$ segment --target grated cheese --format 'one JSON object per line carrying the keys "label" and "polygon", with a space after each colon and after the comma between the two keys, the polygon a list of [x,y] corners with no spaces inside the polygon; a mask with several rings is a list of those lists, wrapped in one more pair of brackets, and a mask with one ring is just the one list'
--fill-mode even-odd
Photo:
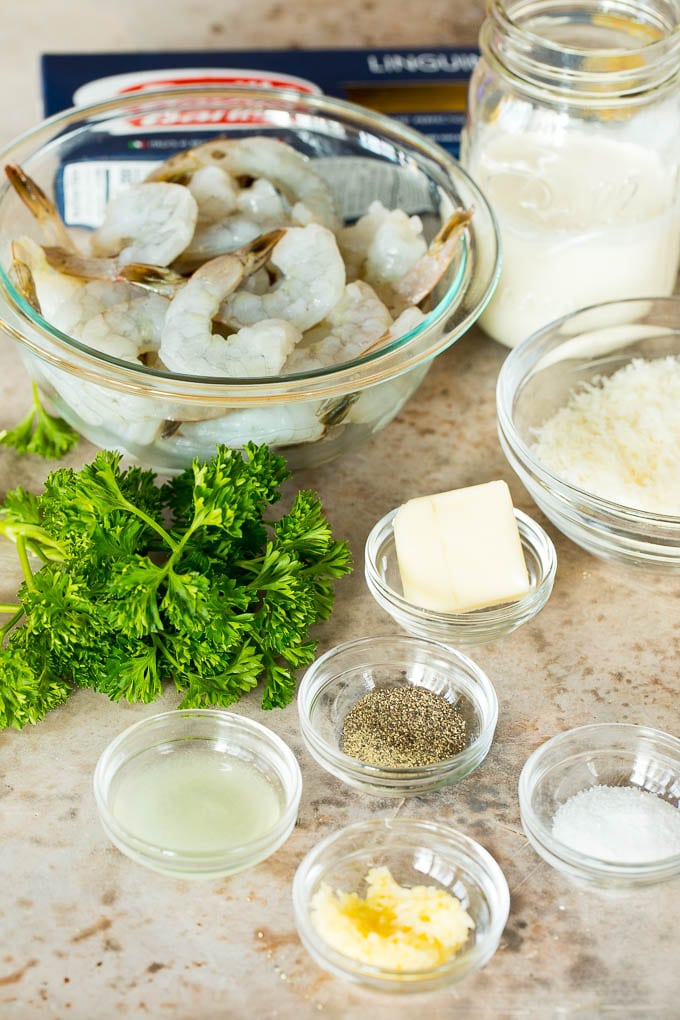
{"label": "grated cheese", "polygon": [[553,473],[575,486],[622,505],[659,514],[680,515],[680,358],[671,356],[652,360],[635,359],[609,377],[596,379],[572,394],[566,404],[534,432],[533,454]]}

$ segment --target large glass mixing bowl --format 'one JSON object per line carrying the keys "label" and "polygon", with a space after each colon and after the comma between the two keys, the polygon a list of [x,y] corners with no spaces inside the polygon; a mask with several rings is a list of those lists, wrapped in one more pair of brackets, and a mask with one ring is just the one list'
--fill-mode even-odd
{"label": "large glass mixing bowl", "polygon": [[245,134],[273,134],[303,153],[330,184],[343,222],[352,223],[375,200],[423,218],[426,239],[431,239],[457,206],[474,207],[472,220],[454,258],[433,293],[423,321],[404,335],[359,357],[321,369],[275,377],[205,378],[124,361],[87,346],[45,321],[14,287],[9,269],[13,239],[24,234],[44,243],[40,226],[5,180],[0,187],[0,326],[19,343],[28,371],[57,411],[82,434],[99,446],[119,449],[145,466],[164,471],[183,469],[194,457],[209,457],[218,441],[237,448],[249,440],[268,443],[285,454],[292,468],[315,466],[353,447],[386,425],[420,384],[433,358],[469,329],[483,309],[495,286],[499,268],[499,247],[495,219],[482,193],[452,157],[437,145],[397,121],[335,99],[267,88],[177,88],[115,99],[65,111],[24,134],[0,153],[0,164],[18,163],[58,205],[79,235],[101,222],[107,189],[124,179],[138,180],[173,152],[216,137],[241,137]]}

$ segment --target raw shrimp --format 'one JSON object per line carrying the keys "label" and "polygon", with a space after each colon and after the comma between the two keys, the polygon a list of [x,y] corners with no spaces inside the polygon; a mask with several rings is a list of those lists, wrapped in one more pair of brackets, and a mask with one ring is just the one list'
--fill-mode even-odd
{"label": "raw shrimp", "polygon": [[242,189],[239,193],[237,199],[237,207],[241,213],[251,218],[253,222],[264,225],[280,226],[289,225],[291,212],[290,208],[270,181],[263,178],[258,178],[248,187]]}
{"label": "raw shrimp", "polygon": [[33,373],[42,384],[48,395],[62,415],[80,432],[98,445],[110,448],[120,448],[121,443],[126,444],[126,451],[133,453],[135,447],[145,447],[160,438],[166,419],[182,413],[181,406],[155,399],[125,394],[89,381],[55,366],[42,363],[33,367]]}
{"label": "raw shrimp", "polygon": [[204,221],[212,223],[219,221],[236,210],[239,189],[236,181],[218,165],[208,165],[196,171],[188,182],[187,186],[197,202],[199,222]]}
{"label": "raw shrimp", "polygon": [[382,383],[363,389],[347,414],[346,421],[348,425],[360,426],[370,429],[371,433],[377,432],[390,422],[423,380],[431,364],[429,360],[404,373],[389,379]]}
{"label": "raw shrimp", "polygon": [[[292,206],[302,202],[315,221],[333,230],[338,228],[339,222],[331,189],[323,178],[314,170],[310,161],[290,146],[274,138],[263,136],[253,136],[239,139],[217,139],[178,153],[148,175],[147,181],[173,181],[184,183],[203,167],[217,165],[234,177],[264,178],[272,183],[285,197]],[[300,215],[304,217],[306,213],[301,210]]]}
{"label": "raw shrimp", "polygon": [[[213,219],[203,211],[217,207],[204,198],[199,205],[199,219],[192,239],[188,246],[172,265],[181,273],[191,273],[207,261],[244,246],[265,232],[290,225],[292,221],[290,212],[271,183],[263,179],[257,179],[248,187],[239,190],[235,181],[230,184],[233,189],[229,208],[224,203],[225,213]],[[216,166],[207,166],[197,172],[188,184],[191,189],[200,175],[200,183],[209,172],[231,180],[225,171]]]}
{"label": "raw shrimp", "polygon": [[311,224],[306,227],[289,228],[271,252],[271,262],[282,275],[265,294],[256,294],[241,290],[231,294],[220,309],[220,318],[236,327],[253,324],[267,318],[284,318],[303,332],[323,320],[342,297],[345,284],[345,268],[333,233],[319,224]]}
{"label": "raw shrimp", "polygon": [[261,179],[248,188],[244,188],[237,197],[236,206],[233,211],[216,222],[199,220],[191,243],[173,263],[173,267],[181,272],[192,272],[211,259],[243,247],[263,234],[291,223],[291,215],[285,209],[278,193],[268,182]]}
{"label": "raw shrimp", "polygon": [[[99,444],[115,447],[122,438],[126,443],[146,445],[160,436],[165,419],[182,411],[172,404],[116,392],[39,359],[33,359],[33,377],[46,389],[61,414],[81,432]],[[21,292],[31,301],[31,289],[35,298],[35,286],[32,272],[27,262],[17,260],[17,254],[27,255],[20,242],[14,242],[15,259],[10,270],[13,280],[21,285]],[[79,283],[79,292],[83,292],[88,285]],[[36,311],[41,312],[40,304],[35,300]]]}
{"label": "raw shrimp", "polygon": [[401,337],[415,328],[424,320],[425,316],[423,312],[416,306],[408,306],[405,310],[398,315],[385,332],[361,352],[364,354],[373,353],[381,348],[389,345],[392,341]]}
{"label": "raw shrimp", "polygon": [[192,273],[205,263],[223,254],[231,252],[248,244],[264,232],[261,226],[242,214],[233,214],[221,222],[199,224],[189,245],[173,263],[173,268],[181,273]]}
{"label": "raw shrimp", "polygon": [[394,320],[388,328],[384,336],[386,342],[399,338],[417,327],[425,318],[425,314],[417,306],[407,306]]}
{"label": "raw shrimp", "polygon": [[[112,356],[132,362],[138,361],[142,355],[159,350],[162,327],[169,301],[156,294],[146,294],[129,284],[95,280],[87,281],[72,278],[51,268],[41,247],[27,237],[14,242],[12,247],[15,264],[29,273],[37,300],[37,310],[55,327],[87,345]],[[24,275],[21,290],[31,303],[29,278]]]}
{"label": "raw shrimp", "polygon": [[19,165],[9,164],[5,166],[6,174],[13,188],[40,225],[46,237],[51,243],[72,251],[76,250],[75,244],[55,205],[32,178],[26,174]]}
{"label": "raw shrimp", "polygon": [[392,323],[392,318],[388,310],[369,285],[360,280],[347,285],[340,300],[321,324],[306,333],[302,344],[296,347],[289,356],[284,367],[285,373],[311,370],[348,361],[358,357],[379,338],[385,335]]}
{"label": "raw shrimp", "polygon": [[213,259],[197,270],[171,302],[164,324],[160,350],[160,358],[170,370],[198,375],[221,376],[253,376],[276,375],[281,369],[287,357],[302,335],[290,322],[270,316],[264,317],[250,328],[225,337],[212,333],[212,324],[224,298],[234,290],[250,272],[255,272],[267,261],[282,232],[275,231],[261,237],[251,246]]}
{"label": "raw shrimp", "polygon": [[242,328],[225,339],[219,338],[224,355],[220,362],[209,361],[213,374],[241,377],[247,376],[256,377],[274,376],[279,374],[287,357],[301,339],[301,333],[290,323],[285,320],[272,318],[264,320],[252,326]]}
{"label": "raw shrimp", "polygon": [[[36,183],[19,166],[8,164],[5,168],[7,177],[21,199],[37,220],[50,244],[49,252],[53,265],[61,260],[61,271],[86,278],[121,279],[121,268],[129,263],[147,263],[156,268],[156,275],[161,276],[159,267],[165,267],[187,246],[194,232],[198,211],[196,201],[188,190],[176,185],[134,185],[110,201],[107,207],[104,223],[91,234],[91,246],[95,255],[105,256],[116,255],[117,259],[89,259],[80,252],[54,204]],[[65,266],[70,257],[71,265]]]}
{"label": "raw shrimp", "polygon": [[168,300],[156,294],[143,294],[131,285],[113,286],[103,281],[88,281],[75,299],[63,303],[58,310],[58,325],[60,329],[87,345],[100,351],[130,362],[139,361],[142,356],[159,351],[162,327],[169,304]]}
{"label": "raw shrimp", "polygon": [[317,441],[325,434],[326,426],[310,403],[292,403],[260,408],[248,408],[232,411],[222,417],[203,422],[182,422],[180,428],[168,441],[173,447],[190,451],[192,456],[207,457],[214,455],[215,445],[222,444],[232,447],[242,447],[248,440],[258,443],[283,446]]}
{"label": "raw shrimp", "polygon": [[41,246],[28,236],[15,239],[12,243],[12,255],[15,262],[24,266],[30,271],[41,314],[48,322],[53,322],[60,306],[66,301],[79,294],[84,285],[84,281],[67,275],[51,268]]}
{"label": "raw shrimp", "polygon": [[[139,363],[139,356],[146,350],[156,350],[159,345],[161,319],[169,302],[154,295],[144,295],[129,285],[113,285],[95,281],[88,283],[70,278],[50,269],[39,245],[27,238],[13,242],[14,259],[9,271],[17,288],[40,314],[45,314],[39,302],[31,264],[43,284],[43,293],[60,328],[78,337],[79,324],[83,326],[80,338],[83,342],[124,360]],[[41,382],[61,413],[81,432],[100,445],[115,447],[122,441],[132,447],[146,447],[160,437],[167,419],[185,418],[192,412],[180,404],[119,392],[38,359],[33,359],[33,373],[36,381]],[[115,300],[123,293],[127,295],[127,300]],[[208,410],[202,416],[214,416],[214,411]]]}
{"label": "raw shrimp", "polygon": [[377,286],[399,280],[425,253],[427,246],[423,236],[423,226],[419,216],[410,216],[400,209],[389,210],[379,201],[373,201],[363,216],[354,224],[339,231],[337,236],[339,246],[345,260],[349,279],[364,278],[370,283]]}
{"label": "raw shrimp", "polygon": [[187,247],[174,261],[174,268],[182,272],[192,272],[211,259],[242,247],[261,235],[290,221],[290,215],[286,213],[279,194],[266,180],[255,181],[250,188],[240,188],[236,180],[218,165],[207,165],[196,171],[189,182],[188,187],[198,202],[199,216],[193,238]]}
{"label": "raw shrimp", "polygon": [[395,316],[408,307],[416,305],[425,299],[433,290],[451,264],[461,241],[474,212],[473,208],[467,210],[460,208],[454,212],[433,239],[424,255],[398,280],[390,285],[384,296],[388,306]]}
{"label": "raw shrimp", "polygon": [[193,236],[198,216],[198,204],[188,188],[164,182],[149,183],[143,182],[132,186],[116,195],[107,205],[104,221],[91,235],[91,247],[95,255],[116,256],[121,263],[149,263],[160,266],[167,266],[187,247]]}
{"label": "raw shrimp", "polygon": [[394,340],[398,339],[416,328],[425,318],[424,314],[417,306],[408,306],[391,324],[386,331],[379,336],[361,351],[362,356],[376,351],[387,346]]}
{"label": "raw shrimp", "polygon": [[199,203],[199,219],[191,242],[173,264],[174,268],[185,274],[193,272],[205,262],[243,246],[267,231],[293,225],[290,206],[268,180],[259,178],[242,187],[222,167],[213,164],[200,168],[187,183]]}

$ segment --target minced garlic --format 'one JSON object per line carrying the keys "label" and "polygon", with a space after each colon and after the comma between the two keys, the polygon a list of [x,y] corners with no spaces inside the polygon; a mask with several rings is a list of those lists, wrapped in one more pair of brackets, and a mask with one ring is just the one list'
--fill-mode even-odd
{"label": "minced garlic", "polygon": [[427,970],[447,962],[465,943],[474,923],[457,898],[443,889],[429,886],[402,887],[395,881],[387,867],[373,867],[366,875],[367,890],[365,899],[356,893],[333,892],[327,884],[322,885],[311,900],[312,920],[319,933],[332,948],[357,961],[394,972],[409,972]]}

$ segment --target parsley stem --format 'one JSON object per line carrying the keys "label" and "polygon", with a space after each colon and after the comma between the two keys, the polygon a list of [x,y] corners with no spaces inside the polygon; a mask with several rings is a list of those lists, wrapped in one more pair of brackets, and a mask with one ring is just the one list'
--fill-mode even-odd
{"label": "parsley stem", "polygon": [[26,585],[29,590],[33,590],[35,586],[26,548],[26,538],[22,535],[18,535],[16,541],[16,547]]}
{"label": "parsley stem", "polygon": [[196,529],[193,523],[181,537],[179,542],[174,544],[172,556],[170,558],[167,565],[169,567],[174,567],[175,564],[179,559],[186,544],[193,536],[194,532]]}
{"label": "parsley stem", "polygon": [[0,642],[6,636],[16,623],[20,620],[24,613],[23,607],[19,606],[14,606],[7,604],[1,604],[0,609],[1,613],[13,612],[13,615],[7,623],[0,627]]}
{"label": "parsley stem", "polygon": [[173,553],[177,552],[179,546],[161,524],[160,524],[138,507],[126,499],[118,489],[121,500],[126,509],[142,520],[160,536],[170,547]]}
{"label": "parsley stem", "polygon": [[21,606],[17,604],[4,603],[0,603],[0,614],[16,613],[18,612],[20,613],[24,611]]}
{"label": "parsley stem", "polygon": [[149,526],[160,535],[170,547],[174,554],[179,547],[175,541],[163,527],[151,517],[142,511],[136,510],[138,516],[144,520]]}

